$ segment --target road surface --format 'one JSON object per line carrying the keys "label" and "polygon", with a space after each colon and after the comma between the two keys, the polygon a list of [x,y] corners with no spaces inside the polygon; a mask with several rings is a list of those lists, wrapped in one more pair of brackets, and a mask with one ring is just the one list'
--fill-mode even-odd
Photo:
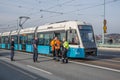
{"label": "road surface", "polygon": [[61,64],[61,62],[54,61],[51,57],[47,57],[42,55],[39,55],[39,58],[37,63],[34,63],[32,59],[32,54],[23,52],[16,51],[15,54],[15,61],[10,62],[9,55],[10,51],[8,50],[6,50],[0,49],[0,80],[119,80],[120,78],[120,60],[120,51],[118,51],[99,49],[99,52],[98,57],[89,57],[85,59],[75,59],[71,60],[68,64]]}

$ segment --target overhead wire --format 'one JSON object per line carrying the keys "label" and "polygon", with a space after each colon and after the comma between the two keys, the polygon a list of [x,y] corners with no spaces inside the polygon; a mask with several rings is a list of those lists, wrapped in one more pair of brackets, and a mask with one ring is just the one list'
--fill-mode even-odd
{"label": "overhead wire", "polygon": [[[100,3],[102,4],[98,4],[90,6],[76,10],[66,12],[63,14],[69,14],[83,10],[89,9],[92,8],[96,8],[96,7],[104,5],[104,3]],[[114,1],[109,1],[105,3],[108,4],[118,1],[120,1],[120,0],[112,0]]]}
{"label": "overhead wire", "polygon": [[[104,5],[103,4],[102,2],[102,4],[98,4],[87,7],[79,9],[80,10],[75,10],[67,12],[63,13],[65,14],[68,14],[81,11],[82,10],[84,10],[97,7],[100,6]],[[51,9],[61,6],[69,2],[76,1],[74,0],[69,0],[71,1],[67,1],[63,3],[52,6],[46,9]],[[120,0],[112,0],[114,1],[109,1],[105,3],[107,4],[114,2],[119,1],[120,1]],[[49,11],[48,12],[45,8],[44,12],[46,10],[48,13]],[[41,13],[39,12],[38,12],[36,13]],[[33,13],[32,15],[34,15]],[[54,17],[53,15],[52,17]],[[43,17],[42,19],[44,19]],[[40,20],[39,18],[38,20]],[[34,22],[33,20],[32,22]],[[78,6],[79,6],[79,5],[78,4]],[[57,7],[55,7],[55,6],[56,6]],[[51,13],[52,13],[52,12],[51,11]],[[58,17],[58,16],[57,15],[57,17]],[[36,20],[35,19],[35,21],[36,21]]]}

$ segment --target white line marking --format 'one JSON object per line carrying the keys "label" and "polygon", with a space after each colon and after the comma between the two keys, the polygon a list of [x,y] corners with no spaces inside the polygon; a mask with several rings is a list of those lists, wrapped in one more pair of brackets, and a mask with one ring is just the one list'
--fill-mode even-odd
{"label": "white line marking", "polygon": [[120,74],[120,70],[109,68],[100,66],[94,65],[83,63],[71,61],[68,61],[76,64],[78,64],[86,66],[93,67],[101,69],[109,70],[110,71],[119,72]]}
{"label": "white line marking", "polygon": [[[100,66],[89,64],[77,62],[73,61],[69,61],[69,62],[77,64],[86,66],[93,67],[106,70],[117,72],[119,72],[120,74],[120,70],[109,68]],[[44,57],[51,59],[53,58],[45,56]],[[39,55],[42,56],[44,55]]]}
{"label": "white line marking", "polygon": [[44,70],[42,69],[37,68],[30,65],[27,65],[27,67],[32,68],[36,70],[38,70],[48,74],[52,75],[52,73]]}

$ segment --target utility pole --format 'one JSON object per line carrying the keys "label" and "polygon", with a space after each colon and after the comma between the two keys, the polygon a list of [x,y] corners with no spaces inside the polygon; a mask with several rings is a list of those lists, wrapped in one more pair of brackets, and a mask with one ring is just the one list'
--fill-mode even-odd
{"label": "utility pole", "polygon": [[105,4],[105,0],[104,1],[104,16],[103,25],[103,29],[102,40],[102,44],[106,43],[105,42],[105,35],[107,32],[107,28],[106,23],[107,25],[106,15],[106,11],[105,13],[106,9]]}

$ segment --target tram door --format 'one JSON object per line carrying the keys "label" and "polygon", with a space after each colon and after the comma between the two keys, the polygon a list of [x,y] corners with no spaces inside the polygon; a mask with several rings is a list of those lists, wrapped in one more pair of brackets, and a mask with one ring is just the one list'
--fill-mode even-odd
{"label": "tram door", "polygon": [[[65,31],[61,31],[59,32],[55,32],[55,36],[58,37],[58,38],[60,41],[62,43],[63,38],[66,38],[66,32]],[[62,44],[61,44],[61,45],[62,45]]]}
{"label": "tram door", "polygon": [[66,38],[66,36],[65,31],[61,31],[59,32],[55,32],[55,36],[59,38],[58,39],[62,42],[62,39],[65,38]]}

